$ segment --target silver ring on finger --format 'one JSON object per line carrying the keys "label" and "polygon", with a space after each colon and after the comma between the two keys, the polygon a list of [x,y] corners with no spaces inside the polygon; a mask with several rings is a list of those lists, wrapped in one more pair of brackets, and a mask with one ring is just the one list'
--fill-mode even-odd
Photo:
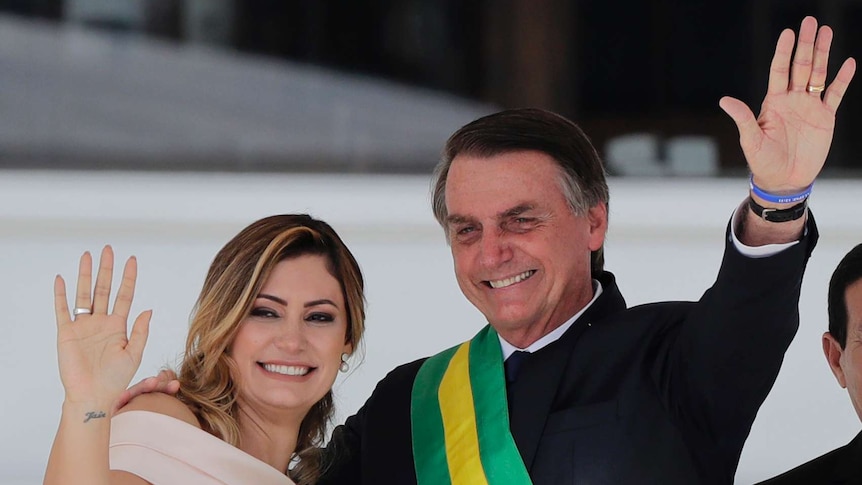
{"label": "silver ring on finger", "polygon": [[72,312],[73,314],[73,319],[75,319],[80,315],[84,315],[84,314],[88,315],[92,313],[92,309],[85,307],[75,307]]}

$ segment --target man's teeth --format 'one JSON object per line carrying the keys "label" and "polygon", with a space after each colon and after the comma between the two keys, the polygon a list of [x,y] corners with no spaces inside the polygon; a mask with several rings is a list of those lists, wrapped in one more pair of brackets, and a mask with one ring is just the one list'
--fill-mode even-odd
{"label": "man's teeth", "polygon": [[284,375],[295,376],[301,376],[305,375],[309,372],[310,368],[303,366],[290,366],[284,365],[264,364],[263,366],[267,371]]}
{"label": "man's teeth", "polygon": [[535,270],[529,270],[519,274],[505,279],[493,281],[489,281],[489,285],[493,288],[497,289],[506,287],[522,281],[532,276],[535,272]]}

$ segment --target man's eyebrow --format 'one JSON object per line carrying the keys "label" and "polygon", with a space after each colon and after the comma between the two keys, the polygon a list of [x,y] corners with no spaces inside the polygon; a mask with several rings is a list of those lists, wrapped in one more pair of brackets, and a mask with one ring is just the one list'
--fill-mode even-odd
{"label": "man's eyebrow", "polygon": [[449,215],[446,220],[449,225],[461,224],[473,221],[473,219],[462,215],[455,214],[453,215]]}
{"label": "man's eyebrow", "polygon": [[535,208],[532,204],[520,204],[507,210],[502,212],[498,217],[502,219],[509,218],[520,215],[531,210]]}
{"label": "man's eyebrow", "polygon": [[[501,212],[497,215],[497,219],[505,219],[520,215],[524,213],[535,209],[535,205],[528,203],[522,203]],[[449,225],[454,225],[474,222],[473,221],[476,219],[458,214],[448,215],[446,220]]]}

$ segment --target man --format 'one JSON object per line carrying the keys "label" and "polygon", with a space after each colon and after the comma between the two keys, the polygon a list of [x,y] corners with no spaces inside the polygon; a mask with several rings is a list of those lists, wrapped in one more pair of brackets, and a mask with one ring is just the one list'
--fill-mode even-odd
{"label": "man", "polygon": [[[828,331],[822,337],[823,350],[827,361],[840,386],[847,389],[857,415],[862,420],[862,243],[853,248],[841,261],[834,272],[830,281],[828,293]],[[862,455],[862,432],[848,444],[763,483],[764,485],[823,484],[845,485],[862,483],[862,470],[859,465]]]}
{"label": "man", "polygon": [[[798,323],[797,303],[804,267],[818,236],[806,206],[807,194],[824,163],[832,138],[835,112],[855,71],[855,61],[847,60],[828,89],[824,86],[832,31],[809,17],[803,21],[795,56],[793,31],[782,32],[771,67],[768,91],[758,119],[742,101],[726,97],[719,103],[739,128],[741,144],[752,173],[750,198],[737,209],[728,229],[726,253],[715,284],[696,302],[658,303],[628,309],[611,273],[603,271],[603,243],[608,224],[608,193],[603,169],[595,150],[577,126],[562,117],[539,110],[511,110],[484,117],[461,128],[449,140],[434,182],[434,212],[451,246],[457,280],[463,293],[490,322],[473,340],[432,357],[398,367],[382,380],[361,410],[336,429],[326,452],[328,468],[320,483],[411,484],[536,483],[622,484],[637,483],[731,483],[745,438],[758,409],[770,389]],[[685,200],[679,207],[696,218],[698,200]],[[150,381],[132,391],[155,388]]]}
{"label": "man", "polygon": [[[797,303],[804,266],[817,237],[813,221],[804,214],[804,199],[781,202],[765,194],[801,194],[812,184],[828,153],[837,102],[853,75],[854,63],[848,60],[821,100],[831,31],[825,26],[817,36],[816,20],[805,18],[792,68],[793,32],[785,30],[778,42],[767,95],[758,121],[742,102],[724,97],[720,105],[736,122],[755,186],[751,204],[743,204],[736,213],[733,231],[716,283],[697,303],[661,303],[627,309],[611,273],[603,272],[601,252],[608,223],[608,195],[601,163],[585,135],[570,121],[539,110],[513,110],[487,116],[463,127],[449,139],[434,184],[434,211],[451,245],[457,281],[464,295],[487,317],[500,360],[517,350],[530,350],[513,382],[501,392],[490,383],[495,372],[478,369],[489,336],[482,333],[468,345],[397,368],[382,380],[361,410],[336,429],[328,450],[336,460],[323,483],[492,483],[514,477],[510,483],[732,483],[738,459],[756,412],[770,390],[798,323]],[[788,245],[769,257],[752,257],[766,244]],[[680,201],[680,210],[697,213],[697,201]],[[513,448],[495,420],[507,420]],[[499,396],[495,407],[487,402],[486,395]]]}

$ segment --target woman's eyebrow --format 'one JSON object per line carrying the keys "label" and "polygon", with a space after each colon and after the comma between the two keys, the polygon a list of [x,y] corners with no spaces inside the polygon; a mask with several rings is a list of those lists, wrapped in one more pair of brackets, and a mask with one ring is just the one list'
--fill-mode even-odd
{"label": "woman's eyebrow", "polygon": [[259,298],[270,300],[274,302],[278,303],[284,306],[287,306],[287,301],[275,296],[267,294],[259,294],[258,297]]}
{"label": "woman's eyebrow", "polygon": [[332,300],[326,299],[317,299],[319,300],[315,300],[307,302],[302,306],[306,307],[306,308],[320,305],[327,304],[331,305],[337,308],[338,306]]}

